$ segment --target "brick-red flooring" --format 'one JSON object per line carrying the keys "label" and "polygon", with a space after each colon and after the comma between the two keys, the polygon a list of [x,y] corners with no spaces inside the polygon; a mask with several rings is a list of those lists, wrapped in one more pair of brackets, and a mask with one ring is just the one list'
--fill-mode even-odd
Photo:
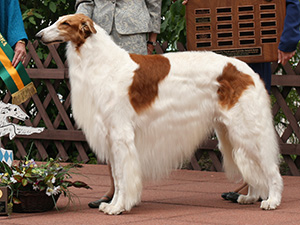
{"label": "brick-red flooring", "polygon": [[71,188],[77,196],[74,204],[67,208],[65,206],[67,199],[61,196],[58,202],[60,211],[53,210],[45,213],[13,213],[10,218],[3,216],[0,217],[0,225],[20,225],[24,224],[33,225],[37,224],[41,225],[45,224],[54,225],[88,225],[105,224],[112,225],[116,224],[120,225],[127,224],[138,225],[143,224],[152,225],[180,225],[203,224],[226,224],[230,225],[237,224],[270,224],[274,225],[291,224],[300,224],[300,177],[296,177],[284,176],[284,187],[282,203],[279,208],[273,211],[265,211],[260,209],[260,203],[256,203],[252,205],[241,205],[223,200],[220,196],[222,192],[234,190],[239,185],[228,181],[224,173],[191,171],[189,170],[178,170],[173,172],[169,178],[160,181],[145,183],[144,187],[141,204],[130,211],[117,216],[112,216],[106,215],[96,209],[90,209],[87,204],[92,201],[100,197],[109,188],[109,180],[107,166],[103,165],[85,165],[79,170],[84,176],[75,175],[72,179],[86,181],[93,189],[89,190]]}

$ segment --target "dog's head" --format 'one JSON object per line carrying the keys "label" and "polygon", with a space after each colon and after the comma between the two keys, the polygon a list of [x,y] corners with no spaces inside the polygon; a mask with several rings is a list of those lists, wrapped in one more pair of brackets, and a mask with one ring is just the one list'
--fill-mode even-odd
{"label": "dog's head", "polygon": [[7,117],[11,117],[16,118],[23,121],[29,119],[28,115],[22,110],[19,106],[7,103],[0,101],[0,112],[1,116]]}
{"label": "dog's head", "polygon": [[94,26],[94,22],[88,17],[82,14],[75,14],[71,15],[61,16],[54,24],[42,30],[36,34],[36,38],[40,40],[44,44],[48,44],[61,43],[69,41],[73,43],[78,47],[80,47],[90,35],[96,33],[96,30]]}

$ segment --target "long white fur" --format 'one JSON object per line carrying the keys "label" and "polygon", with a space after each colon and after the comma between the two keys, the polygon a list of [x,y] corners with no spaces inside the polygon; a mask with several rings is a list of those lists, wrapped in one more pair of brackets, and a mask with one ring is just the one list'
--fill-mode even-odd
{"label": "long white fur", "polygon": [[[172,169],[180,167],[183,160],[189,159],[197,148],[207,137],[212,131],[216,131],[219,142],[219,146],[224,158],[224,168],[229,178],[241,178],[250,185],[248,196],[241,195],[238,201],[243,204],[249,204],[257,201],[260,196],[265,199],[261,204],[262,209],[274,209],[280,204],[283,185],[278,169],[278,160],[279,150],[272,119],[269,97],[260,78],[244,62],[210,52],[192,52],[170,53],[162,55],[170,60],[171,68],[169,74],[159,85],[159,94],[149,109],[137,114],[130,103],[128,93],[128,89],[132,82],[134,73],[138,66],[130,57],[126,51],[118,47],[105,32],[105,31],[94,23],[97,33],[90,36],[78,50],[73,42],[68,43],[67,50],[71,88],[72,107],[75,120],[85,134],[89,144],[99,159],[109,161],[112,167],[112,171],[115,184],[115,192],[112,202],[108,204],[102,203],[99,210],[109,214],[118,214],[124,211],[128,211],[141,200],[142,182],[146,179],[157,179],[167,175]],[[217,79],[222,73],[223,69],[228,63],[232,64],[240,71],[251,76],[255,84],[248,87],[235,105],[229,110],[220,107],[217,91],[219,87]],[[45,40],[55,39],[59,33],[56,28],[60,21],[41,31]]]}

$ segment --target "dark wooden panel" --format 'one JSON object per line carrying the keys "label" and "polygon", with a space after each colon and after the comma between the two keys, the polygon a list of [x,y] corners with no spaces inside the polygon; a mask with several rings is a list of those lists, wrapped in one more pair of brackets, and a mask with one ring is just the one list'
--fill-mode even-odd
{"label": "dark wooden panel", "polygon": [[57,140],[76,141],[86,141],[84,134],[83,135],[82,131],[76,130],[62,130],[54,129],[56,130],[45,129],[42,133],[38,134],[33,134],[29,136],[22,135],[18,135],[17,138],[33,139],[46,140]]}
{"label": "dark wooden panel", "polygon": [[26,70],[28,74],[31,79],[59,79],[61,80],[65,78],[67,73],[67,69],[26,69]]}

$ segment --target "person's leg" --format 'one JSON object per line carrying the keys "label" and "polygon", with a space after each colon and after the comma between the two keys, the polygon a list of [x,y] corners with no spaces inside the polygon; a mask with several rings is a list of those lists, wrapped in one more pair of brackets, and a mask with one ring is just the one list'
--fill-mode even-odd
{"label": "person's leg", "polygon": [[247,194],[248,192],[248,184],[247,183],[243,183],[243,184],[233,191],[241,194]]}
{"label": "person's leg", "polygon": [[249,65],[255,72],[259,74],[262,80],[264,81],[265,87],[267,89],[268,93],[271,93],[271,73],[272,75],[271,67],[271,63],[250,63]]}
{"label": "person's leg", "polygon": [[109,197],[111,200],[114,194],[115,189],[114,186],[114,180],[112,175],[111,166],[109,163],[108,165],[109,172],[110,182],[111,180],[110,184],[111,182],[110,188],[106,193],[105,195]]}
{"label": "person's leg", "polygon": [[109,203],[112,199],[114,194],[115,189],[114,188],[114,181],[112,175],[111,167],[109,163],[108,165],[109,175],[111,183],[110,181],[110,187],[108,191],[98,200],[90,202],[88,205],[90,208],[99,208],[99,205],[103,202]]}

